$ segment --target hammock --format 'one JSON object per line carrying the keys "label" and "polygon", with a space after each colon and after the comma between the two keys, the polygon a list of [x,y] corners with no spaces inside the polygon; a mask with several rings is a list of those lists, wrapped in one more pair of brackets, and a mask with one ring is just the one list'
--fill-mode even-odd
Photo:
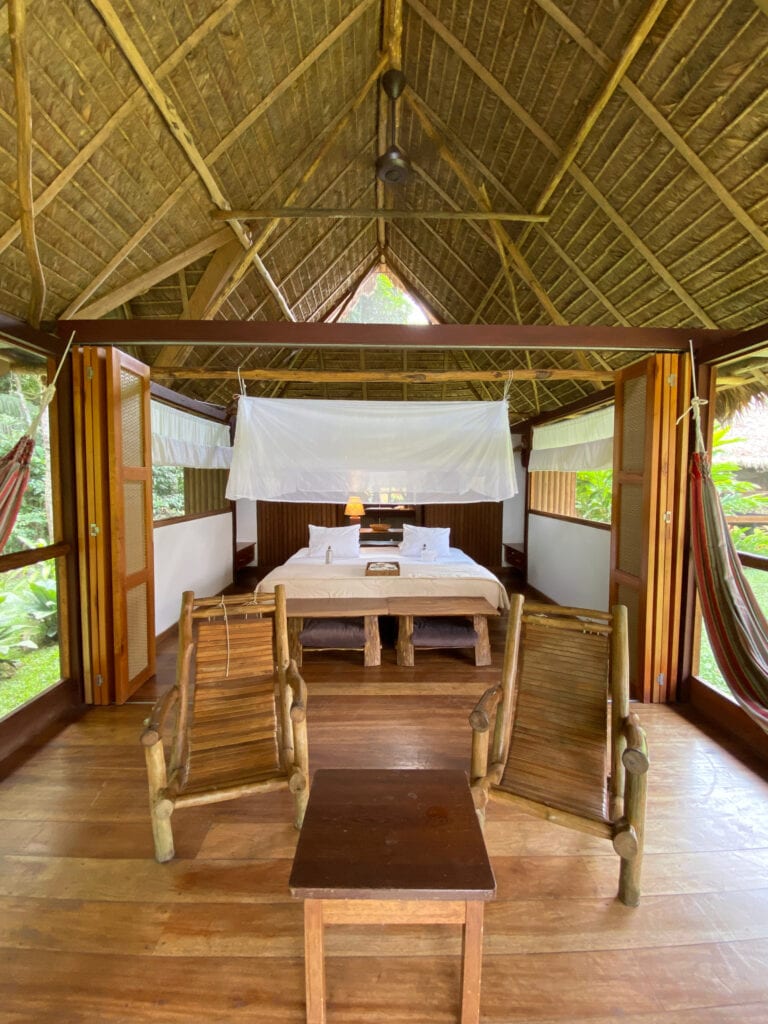
{"label": "hammock", "polygon": [[0,553],[1,555],[14,527],[29,479],[31,458],[40,421],[55,393],[55,384],[75,336],[73,332],[51,383],[43,392],[38,412],[27,431],[5,456],[0,459]]}
{"label": "hammock", "polygon": [[709,458],[705,452],[699,424],[699,406],[705,402],[694,397],[693,404],[697,441],[690,468],[691,537],[696,577],[703,615],[715,660],[735,699],[762,728],[768,731],[768,623],[744,574],[740,559],[730,535],[716,488],[712,480]]}

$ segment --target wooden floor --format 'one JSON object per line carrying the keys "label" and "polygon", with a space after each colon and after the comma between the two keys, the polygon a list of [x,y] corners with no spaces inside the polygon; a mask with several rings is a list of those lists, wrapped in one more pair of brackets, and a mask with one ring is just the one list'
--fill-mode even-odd
{"label": "wooden floor", "polygon": [[[304,1020],[301,905],[291,899],[286,887],[296,840],[287,793],[178,812],[174,822],[178,858],[164,866],[153,861],[145,775],[138,735],[147,704],[93,710],[37,749],[24,751],[0,786],[0,1024],[55,1024],[287,1022]],[[498,882],[498,898],[487,906],[481,1019],[488,1024],[764,1024],[768,1019],[768,782],[673,709],[642,707],[652,759],[643,900],[639,909],[628,909],[615,900],[619,861],[606,843],[492,804],[486,841]],[[502,633],[500,623],[493,630],[494,666],[479,670],[460,652],[418,652],[414,669],[400,669],[389,649],[380,668],[362,670],[360,655],[306,655],[304,670],[310,693],[308,716],[311,766],[468,767],[470,734],[466,719],[474,700],[499,672]],[[459,929],[403,927],[328,930],[329,1024],[433,1024],[457,1019]]]}

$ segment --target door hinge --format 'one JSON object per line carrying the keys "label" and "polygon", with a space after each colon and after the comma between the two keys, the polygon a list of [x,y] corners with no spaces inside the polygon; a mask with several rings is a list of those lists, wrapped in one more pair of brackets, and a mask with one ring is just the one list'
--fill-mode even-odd
{"label": "door hinge", "polygon": [[677,374],[669,374],[667,378],[667,382],[669,387],[671,388],[675,386],[677,382]]}
{"label": "door hinge", "polygon": [[665,683],[665,677],[664,673],[660,673],[657,678],[657,683],[660,688],[664,687]]}
{"label": "door hinge", "polygon": [[102,674],[97,674],[95,678],[95,683],[97,687],[101,687],[103,684],[103,678]]}
{"label": "door hinge", "polygon": [[91,537],[96,537],[100,535],[100,529],[97,523],[91,523],[89,526],[89,532]]}
{"label": "door hinge", "polygon": [[94,367],[87,367],[85,372],[85,376],[87,380],[92,380],[95,376]]}
{"label": "door hinge", "polygon": [[671,511],[665,511],[663,514],[663,520],[665,524],[669,525],[672,521],[672,515]]}

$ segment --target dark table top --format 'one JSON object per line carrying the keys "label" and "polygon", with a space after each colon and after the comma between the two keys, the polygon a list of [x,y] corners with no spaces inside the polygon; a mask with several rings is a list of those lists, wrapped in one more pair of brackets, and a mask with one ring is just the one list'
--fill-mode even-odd
{"label": "dark table top", "polygon": [[491,899],[495,894],[495,882],[465,773],[457,770],[395,770],[319,769],[315,774],[303,826],[300,834],[289,884],[292,894],[304,898],[337,899]]}

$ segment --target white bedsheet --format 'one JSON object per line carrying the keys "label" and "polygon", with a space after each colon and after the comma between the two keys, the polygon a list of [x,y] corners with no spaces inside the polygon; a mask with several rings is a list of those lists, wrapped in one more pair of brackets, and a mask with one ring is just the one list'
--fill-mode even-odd
{"label": "white bedsheet", "polygon": [[[457,548],[450,548],[448,555],[431,562],[401,556],[397,548],[361,547],[359,558],[335,559],[331,564],[326,564],[323,557],[309,557],[307,548],[303,548],[261,580],[257,588],[259,592],[272,590],[276,584],[284,584],[287,598],[373,598],[435,596],[485,597],[495,609],[508,609],[509,603],[505,588],[495,575]],[[400,565],[400,576],[365,577],[365,566],[370,561],[397,561]]]}

